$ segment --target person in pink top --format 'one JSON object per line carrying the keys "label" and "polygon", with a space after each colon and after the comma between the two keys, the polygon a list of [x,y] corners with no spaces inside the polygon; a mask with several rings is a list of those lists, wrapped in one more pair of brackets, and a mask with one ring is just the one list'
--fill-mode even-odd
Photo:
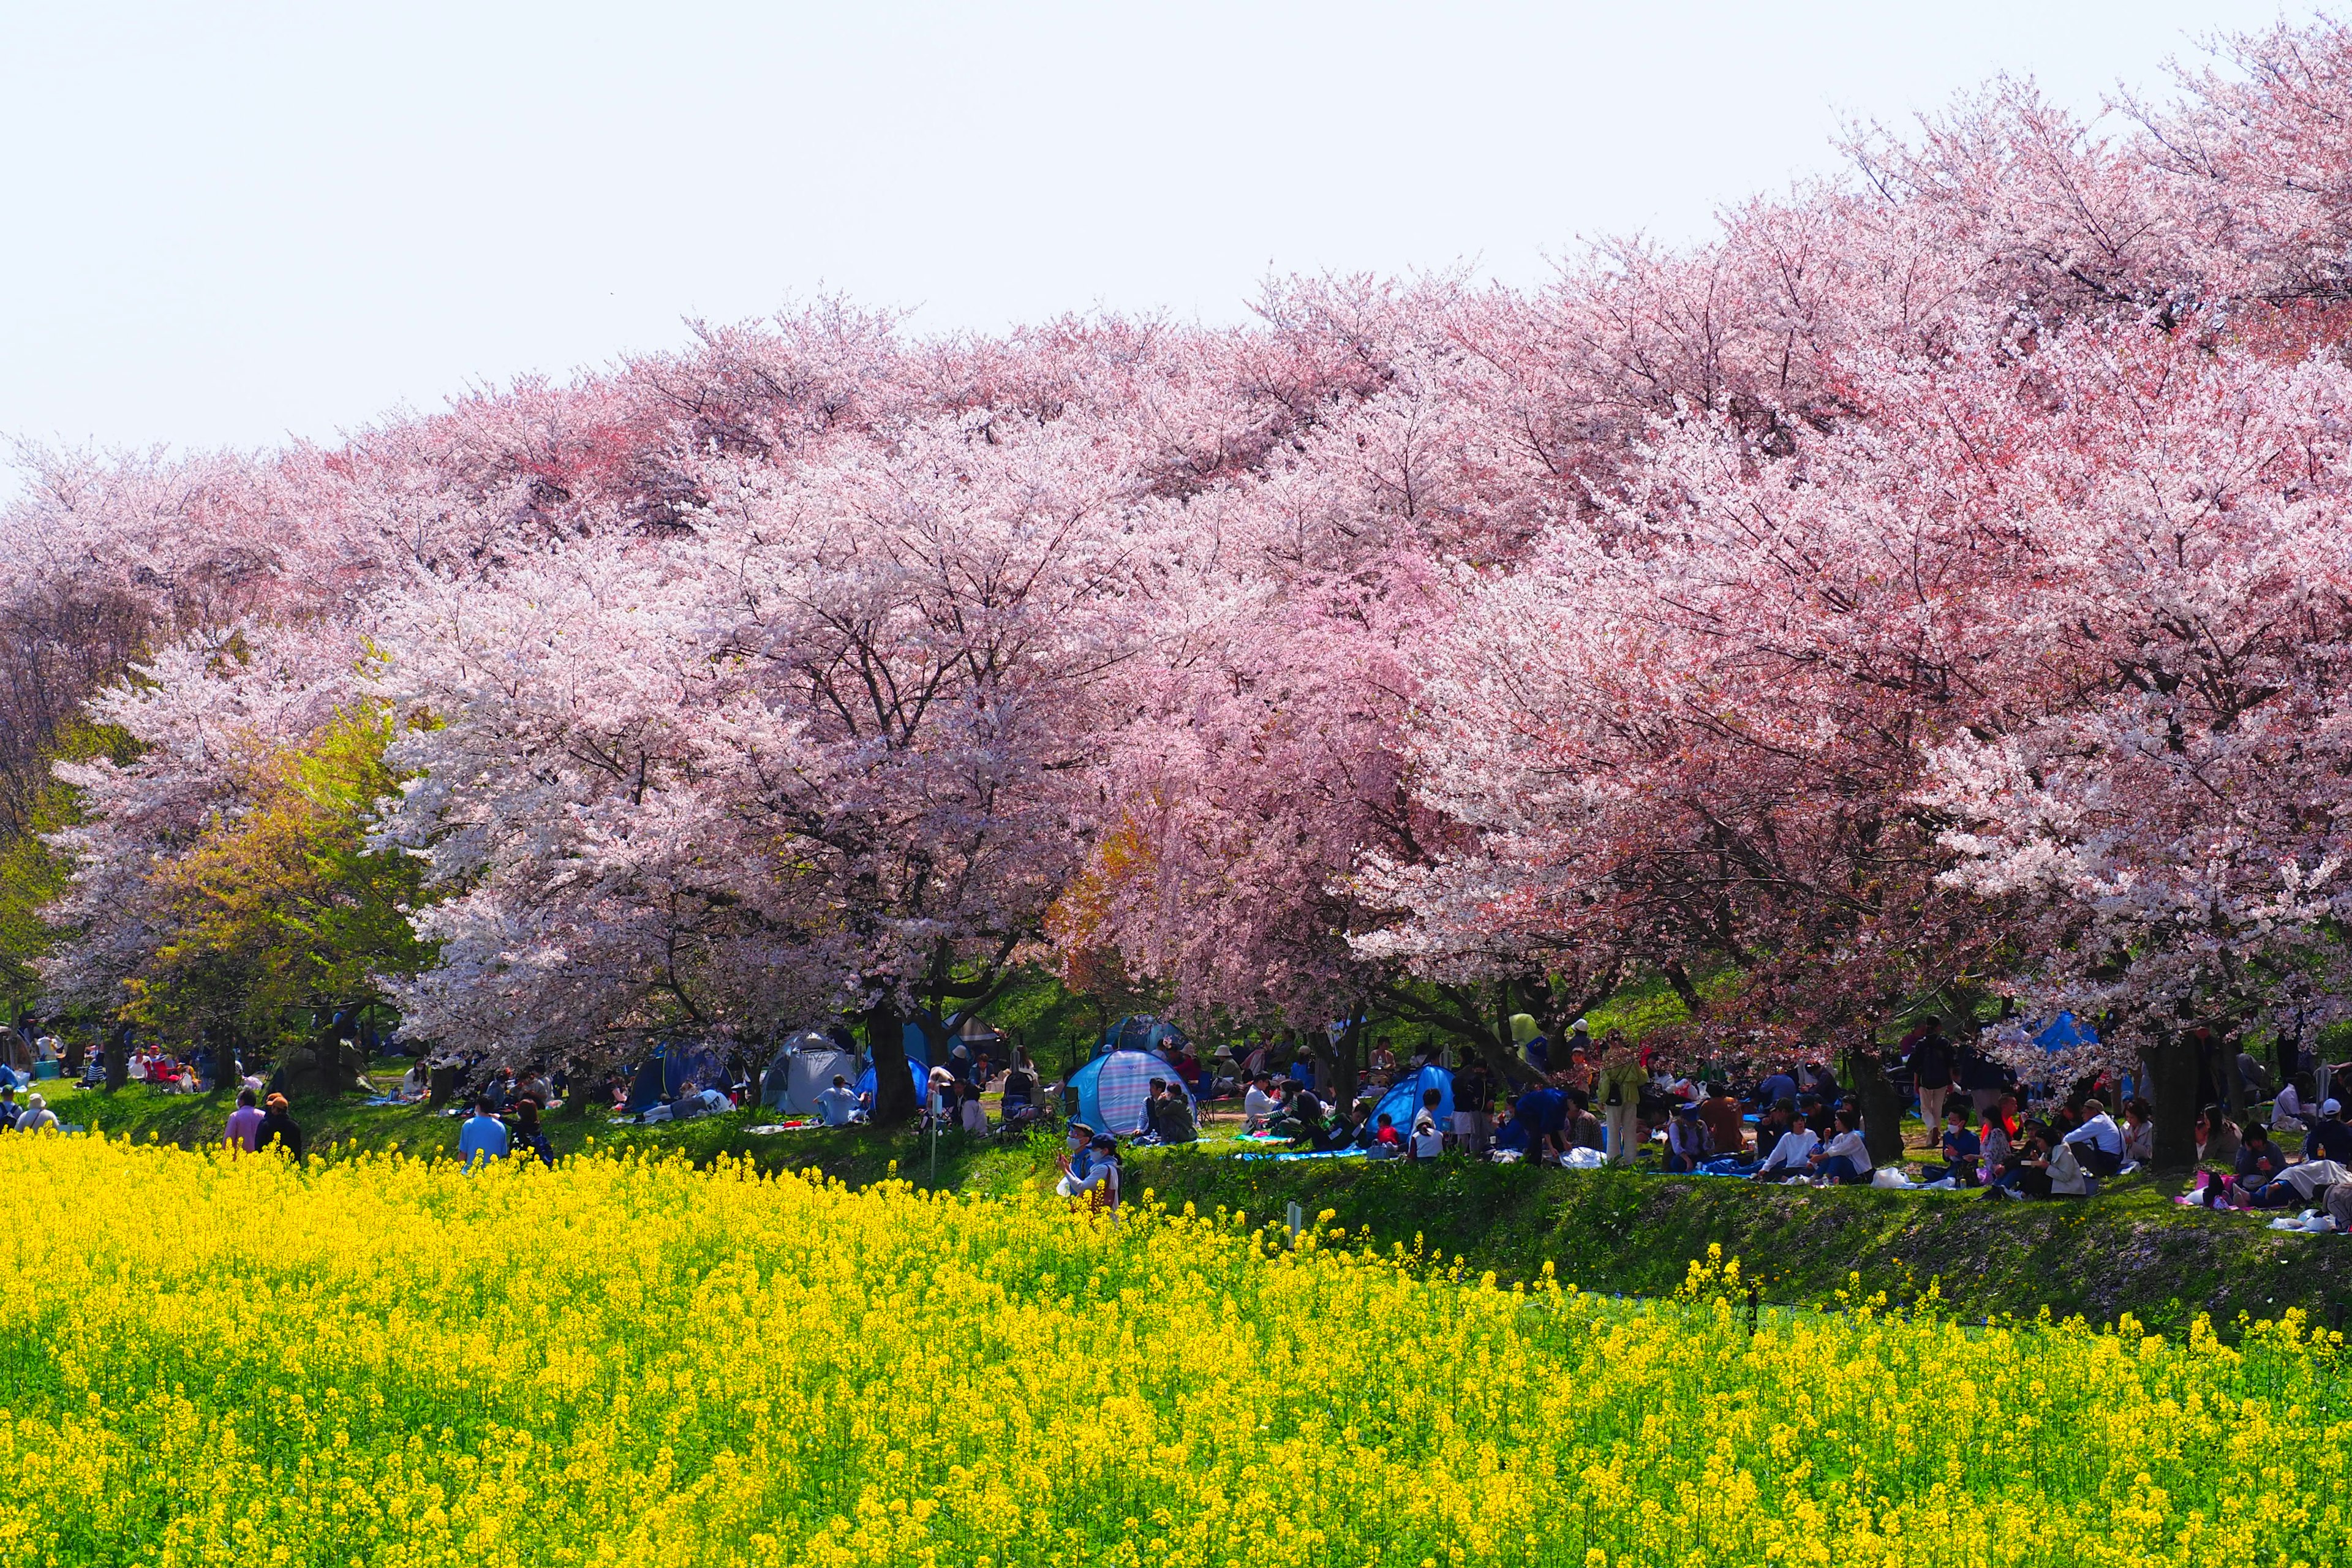
{"label": "person in pink top", "polygon": [[257,1096],[250,1088],[240,1090],[236,1110],[230,1114],[226,1126],[226,1140],[232,1146],[251,1152],[257,1148],[257,1133],[265,1115],[256,1105]]}

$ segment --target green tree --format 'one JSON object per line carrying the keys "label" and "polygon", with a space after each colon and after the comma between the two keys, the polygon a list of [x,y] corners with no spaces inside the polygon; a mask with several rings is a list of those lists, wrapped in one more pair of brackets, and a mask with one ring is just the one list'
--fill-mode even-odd
{"label": "green tree", "polygon": [[288,1045],[303,1032],[296,1019],[320,1019],[341,1009],[383,1003],[388,978],[412,976],[433,961],[433,947],[416,937],[408,912],[425,900],[422,862],[398,850],[371,850],[366,840],[376,801],[397,792],[402,779],[384,761],[394,721],[383,710],[342,710],[302,746],[264,756],[244,782],[245,808],[215,823],[194,845],[158,868],[167,930],[151,957],[128,981],[124,1016],[165,1036],[246,1048]]}

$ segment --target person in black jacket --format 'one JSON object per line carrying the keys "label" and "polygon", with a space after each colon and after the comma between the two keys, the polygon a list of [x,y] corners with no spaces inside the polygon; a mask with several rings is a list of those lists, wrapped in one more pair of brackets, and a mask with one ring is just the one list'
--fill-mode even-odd
{"label": "person in black jacket", "polygon": [[290,1116],[287,1098],[281,1093],[270,1093],[265,1102],[265,1114],[256,1131],[256,1149],[265,1151],[275,1145],[284,1148],[292,1158],[299,1162],[304,1157],[305,1145],[303,1132]]}
{"label": "person in black jacket", "polygon": [[1944,1100],[1953,1086],[1956,1063],[1942,1037],[1939,1025],[1932,1020],[1916,1032],[1908,1042],[1906,1064],[1911,1075],[1920,1107],[1921,1119],[1927,1142],[1937,1143],[1945,1120],[1943,1115]]}
{"label": "person in black jacket", "polygon": [[541,1124],[541,1106],[534,1099],[526,1098],[519,1103],[514,1121],[509,1131],[511,1149],[518,1152],[527,1151],[534,1154],[551,1169],[555,1163],[555,1158]]}

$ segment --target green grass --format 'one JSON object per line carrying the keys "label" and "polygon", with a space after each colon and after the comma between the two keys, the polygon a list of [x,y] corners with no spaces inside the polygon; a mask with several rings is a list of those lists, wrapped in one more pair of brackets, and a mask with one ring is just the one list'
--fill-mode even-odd
{"label": "green grass", "polygon": [[1933,1284],[1949,1310],[1966,1317],[2032,1316],[2042,1310],[2105,1322],[2127,1312],[2152,1327],[2176,1333],[2201,1313],[2227,1331],[2240,1317],[2275,1319],[2293,1307],[2322,1324],[2338,1323],[2352,1289],[2352,1237],[2272,1233],[2263,1218],[2176,1206],[2169,1200],[2179,1183],[2124,1177],[2088,1201],[1990,1202],[1978,1193],[1901,1193],[1865,1188],[1792,1188],[1621,1171],[1575,1172],[1476,1163],[1242,1162],[1180,1151],[1139,1151],[1128,1184],[1207,1212],[1222,1206],[1276,1220],[1294,1200],[1311,1215],[1328,1207],[1349,1228],[1511,1279],[1539,1279],[1545,1264],[1585,1289],[1649,1296],[1669,1294],[1711,1244],[1740,1260],[1769,1302],[1836,1307],[1842,1293],[1907,1304]]}

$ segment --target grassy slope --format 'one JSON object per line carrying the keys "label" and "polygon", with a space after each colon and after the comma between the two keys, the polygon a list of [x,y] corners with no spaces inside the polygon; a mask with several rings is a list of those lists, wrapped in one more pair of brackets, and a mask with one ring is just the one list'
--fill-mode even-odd
{"label": "grassy slope", "polygon": [[2105,1321],[2127,1311],[2152,1327],[2177,1332],[2200,1311],[2226,1328],[2241,1312],[2269,1319],[2294,1307],[2331,1323],[2352,1290],[2352,1237],[2273,1234],[2260,1220],[2177,1207],[2153,1183],[2126,1178],[2091,1201],[1992,1204],[1978,1194],[1763,1187],[1736,1181],[1441,1162],[1428,1166],[1320,1162],[1237,1162],[1167,1150],[1139,1153],[1130,1183],[1170,1203],[1242,1210],[1276,1221],[1292,1200],[1312,1215],[1328,1207],[1349,1231],[1367,1226],[1384,1247],[1399,1243],[1510,1279],[1534,1278],[1550,1261],[1562,1279],[1593,1290],[1664,1295],[1681,1282],[1688,1262],[1717,1243],[1763,1284],[1767,1300],[1831,1305],[1859,1274],[1859,1291],[1907,1304],[1933,1281],[1950,1310],[1969,1318],[2049,1310]]}
{"label": "grassy slope", "polygon": [[[1712,1243],[1740,1259],[1773,1302],[1829,1303],[1859,1274],[1861,1293],[1907,1302],[1933,1280],[1953,1310],[1970,1317],[2050,1310],[2105,1321],[2128,1311],[2152,1327],[2177,1332],[2201,1311],[2226,1329],[2242,1311],[2263,1319],[2296,1307],[2330,1324],[2352,1293],[2352,1237],[2284,1236],[2248,1217],[2176,1208],[2153,1184],[2128,1178],[2087,1203],[1991,1204],[1976,1195],[1760,1187],[1738,1182],[1443,1162],[1433,1165],[1230,1160],[1218,1144],[1135,1153],[1129,1191],[1150,1187],[1162,1200],[1278,1220],[1289,1201],[1379,1238],[1509,1279],[1534,1279],[1549,1261],[1560,1279],[1595,1290],[1665,1294]],[[771,1170],[814,1168],[856,1185],[898,1173],[929,1185],[929,1143],[913,1134],[826,1129],[754,1136],[767,1113],[741,1112],[669,1127],[614,1126],[605,1117],[550,1118],[547,1131],[559,1154],[596,1145],[677,1152],[700,1162],[734,1154]],[[135,1085],[116,1095],[60,1089],[49,1095],[61,1118],[116,1133],[191,1145],[218,1137],[230,1104],[226,1099],[155,1095]],[[459,1120],[413,1107],[367,1107],[349,1099],[298,1102],[294,1111],[317,1149],[339,1143],[454,1153]],[[951,1132],[939,1139],[939,1186],[998,1193],[1045,1181],[1054,1146],[975,1142]]]}

